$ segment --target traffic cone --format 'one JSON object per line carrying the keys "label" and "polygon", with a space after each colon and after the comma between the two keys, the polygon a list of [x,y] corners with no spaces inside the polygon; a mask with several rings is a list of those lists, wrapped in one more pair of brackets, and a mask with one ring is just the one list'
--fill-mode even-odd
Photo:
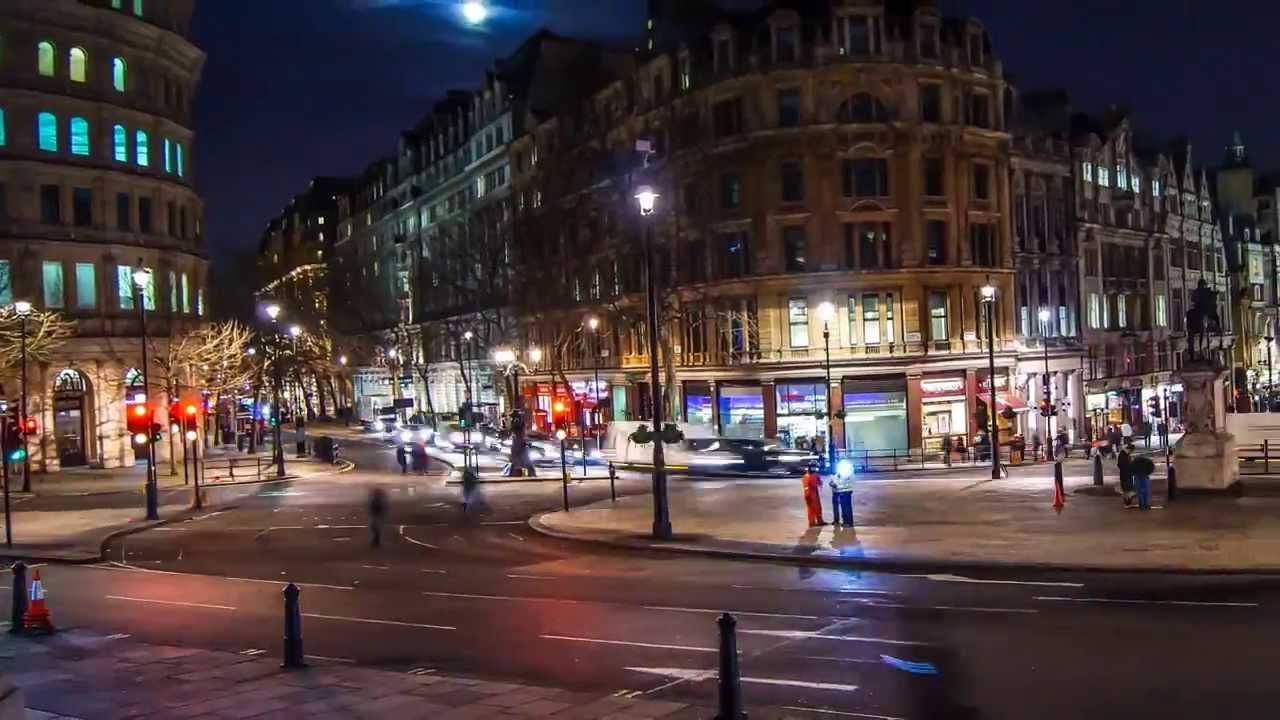
{"label": "traffic cone", "polygon": [[23,617],[23,625],[25,630],[52,633],[55,629],[51,621],[51,617],[45,601],[45,595],[39,569],[37,568],[30,584],[28,607]]}

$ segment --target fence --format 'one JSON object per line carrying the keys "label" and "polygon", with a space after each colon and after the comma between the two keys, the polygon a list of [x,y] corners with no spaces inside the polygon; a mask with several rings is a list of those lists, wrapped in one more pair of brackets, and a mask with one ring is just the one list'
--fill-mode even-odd
{"label": "fence", "polygon": [[201,459],[201,484],[232,483],[236,482],[259,481],[263,480],[263,458],[257,455],[249,457],[232,457],[212,459]]}
{"label": "fence", "polygon": [[1260,444],[1237,446],[1240,474],[1245,475],[1256,475],[1271,474],[1273,466],[1280,473],[1280,443],[1271,444],[1267,439]]}

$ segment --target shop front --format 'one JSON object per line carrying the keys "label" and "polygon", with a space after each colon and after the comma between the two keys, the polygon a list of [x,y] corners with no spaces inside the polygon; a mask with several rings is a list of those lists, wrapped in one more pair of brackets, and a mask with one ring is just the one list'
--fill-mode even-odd
{"label": "shop front", "polygon": [[[1030,411],[1029,404],[1010,390],[1007,373],[997,373],[995,380],[996,400],[996,419],[998,431],[998,443],[1007,445],[1019,431],[1019,418]],[[990,424],[990,411],[988,407],[991,391],[985,370],[977,373],[977,387],[975,401],[975,428],[984,431]]]}
{"label": "shop front", "polygon": [[907,450],[909,446],[905,376],[886,380],[868,380],[844,379],[841,388],[843,401],[845,446],[852,452],[866,452],[890,450]]}
{"label": "shop front", "polygon": [[802,380],[789,382],[779,382],[775,385],[777,422],[777,436],[780,444],[785,448],[811,449],[827,447],[827,397],[825,381]]}
{"label": "shop front", "polygon": [[926,376],[920,380],[921,398],[921,420],[923,449],[927,452],[938,452],[942,450],[946,438],[968,437],[968,431],[965,378],[963,374],[940,376]]}
{"label": "shop front", "polygon": [[714,421],[714,399],[710,383],[703,381],[685,381],[684,386],[684,420],[689,423],[711,425]]}
{"label": "shop front", "polygon": [[765,438],[765,406],[763,390],[761,384],[735,384],[725,383],[718,386],[719,434],[728,438],[761,439]]}

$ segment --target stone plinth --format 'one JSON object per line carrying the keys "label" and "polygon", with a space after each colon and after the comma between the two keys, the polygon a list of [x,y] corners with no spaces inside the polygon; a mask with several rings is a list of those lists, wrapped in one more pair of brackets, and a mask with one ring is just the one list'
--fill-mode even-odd
{"label": "stone plinth", "polygon": [[1187,365],[1178,374],[1184,389],[1182,421],[1186,432],[1173,448],[1178,487],[1187,489],[1226,490],[1238,481],[1239,473],[1236,443],[1233,435],[1219,430],[1217,420],[1222,402],[1221,393],[1221,381],[1226,369],[1210,364]]}

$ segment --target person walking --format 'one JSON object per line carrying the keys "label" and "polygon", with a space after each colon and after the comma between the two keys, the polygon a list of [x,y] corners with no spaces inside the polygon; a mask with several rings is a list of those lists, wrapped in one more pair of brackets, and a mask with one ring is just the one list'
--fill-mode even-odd
{"label": "person walking", "polygon": [[369,503],[369,519],[371,535],[371,545],[375,548],[380,547],[383,527],[385,523],[388,510],[388,498],[386,492],[380,487],[376,486],[370,490]]}
{"label": "person walking", "polygon": [[853,527],[852,493],[853,489],[853,475],[851,469],[847,472],[841,472],[838,467],[830,482],[833,494],[833,524],[838,526]]}
{"label": "person walking", "polygon": [[403,444],[398,444],[396,448],[396,459],[399,466],[400,466],[402,475],[407,474],[408,468],[407,466],[408,462],[406,451]]}
{"label": "person walking", "polygon": [[1123,503],[1125,507],[1133,507],[1135,497],[1132,470],[1133,456],[1133,443],[1126,442],[1121,446],[1117,459]]}
{"label": "person walking", "polygon": [[478,498],[478,489],[479,481],[476,472],[469,468],[462,473],[462,502],[461,506],[464,514],[477,504]]}
{"label": "person walking", "polygon": [[1151,510],[1150,489],[1150,478],[1155,468],[1150,458],[1144,456],[1134,459],[1131,465],[1131,471],[1136,491],[1138,509],[1143,510]]}
{"label": "person walking", "polygon": [[815,464],[810,464],[802,479],[804,491],[804,499],[806,504],[809,528],[824,526],[821,504],[821,481]]}

